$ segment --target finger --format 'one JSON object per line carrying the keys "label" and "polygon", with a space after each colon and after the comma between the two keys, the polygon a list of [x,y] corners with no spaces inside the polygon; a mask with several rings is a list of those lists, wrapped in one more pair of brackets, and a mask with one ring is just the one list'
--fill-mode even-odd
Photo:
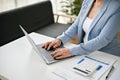
{"label": "finger", "polygon": [[61,55],[62,56],[58,56],[54,58],[56,59],[63,59],[65,57]]}
{"label": "finger", "polygon": [[58,46],[58,44],[56,44],[52,47],[55,48],[59,47]]}
{"label": "finger", "polygon": [[51,55],[54,57],[58,52],[56,49]]}
{"label": "finger", "polygon": [[48,42],[44,44],[44,48],[46,48],[46,50],[51,42]]}
{"label": "finger", "polygon": [[60,53],[59,49],[60,51],[60,48],[56,48],[56,50],[51,54],[53,57],[57,54]]}
{"label": "finger", "polygon": [[45,44],[42,44],[42,48],[45,48]]}
{"label": "finger", "polygon": [[55,58],[62,55],[62,53],[58,52],[53,55],[54,58],[55,56]]}
{"label": "finger", "polygon": [[51,54],[54,58],[54,54],[55,56],[57,54],[57,50],[56,50]]}
{"label": "finger", "polygon": [[50,50],[51,47],[53,47],[54,43],[50,43],[47,48],[47,50]]}

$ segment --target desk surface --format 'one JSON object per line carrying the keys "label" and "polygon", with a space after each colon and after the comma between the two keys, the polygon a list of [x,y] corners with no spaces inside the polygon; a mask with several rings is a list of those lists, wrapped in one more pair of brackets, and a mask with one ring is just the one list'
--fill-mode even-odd
{"label": "desk surface", "polygon": [[[67,68],[68,67],[72,65],[73,65],[73,63],[79,60],[80,56],[78,56],[61,61],[60,62],[49,65],[46,65],[39,55],[33,50],[30,44],[27,40],[26,37],[21,37],[23,38],[20,38],[5,45],[1,47],[0,48],[0,75],[4,76],[5,77],[9,79],[7,80],[46,80],[46,75],[47,77],[46,73],[48,68],[49,69],[51,67],[62,66],[63,68],[63,66]],[[43,35],[42,35],[35,33],[31,33],[30,35],[33,40],[34,40],[36,44],[38,44],[48,41],[52,40],[54,39]],[[115,64],[114,63],[115,69],[120,68],[120,57],[115,56],[103,53],[99,53],[105,56],[111,56],[119,59],[118,60]],[[70,44],[68,43],[64,46],[69,47],[74,46],[74,44]],[[89,54],[95,56],[98,54],[94,53],[93,54]]]}

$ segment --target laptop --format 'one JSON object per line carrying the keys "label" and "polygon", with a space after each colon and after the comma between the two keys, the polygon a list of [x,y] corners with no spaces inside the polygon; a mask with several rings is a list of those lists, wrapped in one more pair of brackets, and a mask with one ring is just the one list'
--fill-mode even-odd
{"label": "laptop", "polygon": [[25,35],[27,39],[30,43],[33,48],[37,53],[45,62],[47,64],[49,64],[54,63],[59,61],[61,60],[57,60],[52,57],[51,54],[55,49],[49,50],[49,51],[43,48],[42,49],[42,44],[38,45],[36,45],[34,41],[33,41],[29,35],[21,25],[19,25],[19,26]]}

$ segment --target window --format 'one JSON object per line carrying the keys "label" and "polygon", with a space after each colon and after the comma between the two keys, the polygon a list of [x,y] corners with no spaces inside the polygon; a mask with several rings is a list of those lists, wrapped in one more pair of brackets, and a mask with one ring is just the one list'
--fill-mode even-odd
{"label": "window", "polygon": [[[36,2],[45,1],[43,0],[0,0],[0,12],[9,10],[13,9],[24,6],[31,4],[38,3]],[[54,7],[53,6],[53,11],[56,13],[57,12],[59,7],[58,2],[58,0],[51,0],[52,3]]]}

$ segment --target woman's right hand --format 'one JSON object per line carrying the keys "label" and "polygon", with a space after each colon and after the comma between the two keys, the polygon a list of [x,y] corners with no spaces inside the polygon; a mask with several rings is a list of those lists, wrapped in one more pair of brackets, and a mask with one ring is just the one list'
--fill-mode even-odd
{"label": "woman's right hand", "polygon": [[44,43],[42,47],[48,49],[46,50],[50,50],[52,48],[56,48],[60,46],[62,42],[60,39],[56,39],[54,40],[53,40],[49,42]]}

